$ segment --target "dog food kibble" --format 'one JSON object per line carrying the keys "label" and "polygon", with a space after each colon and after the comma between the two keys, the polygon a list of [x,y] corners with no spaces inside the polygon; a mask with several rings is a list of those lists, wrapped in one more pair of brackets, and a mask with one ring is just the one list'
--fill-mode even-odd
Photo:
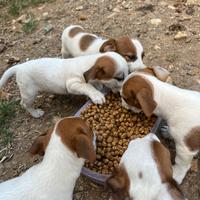
{"label": "dog food kibble", "polygon": [[135,138],[142,137],[149,133],[150,130],[155,122],[156,118],[152,116],[150,119],[146,118],[144,114],[140,113],[136,114],[131,111],[129,111],[121,106],[121,96],[111,93],[106,96],[106,102],[102,105],[96,105],[92,104],[87,107],[81,114],[81,118],[85,119],[93,129],[96,134],[96,143],[97,147],[96,152],[97,153],[96,160],[93,164],[86,163],[85,166],[93,171],[103,174],[107,174],[111,173],[115,166],[117,166],[123,153],[127,148],[130,141]]}

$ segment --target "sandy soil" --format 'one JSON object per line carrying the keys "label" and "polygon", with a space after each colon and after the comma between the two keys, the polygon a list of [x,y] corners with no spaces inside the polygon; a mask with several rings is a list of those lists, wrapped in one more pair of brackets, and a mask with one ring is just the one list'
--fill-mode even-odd
{"label": "sandy soil", "polygon": [[[170,70],[175,85],[182,87],[200,91],[200,4],[198,0],[192,0],[184,1],[178,0],[174,1],[166,0],[140,0],[136,1],[106,0],[73,0],[56,0],[52,3],[47,3],[34,7],[30,7],[22,11],[20,15],[25,15],[25,19],[31,12],[38,22],[36,30],[29,34],[25,34],[22,30],[22,23],[18,20],[7,17],[7,6],[0,7],[1,18],[0,23],[0,74],[16,60],[23,62],[26,60],[43,57],[60,57],[61,44],[60,39],[62,31],[68,24],[79,24],[89,31],[99,35],[112,37],[125,35],[126,34],[140,39],[144,46],[145,54],[144,62],[149,66],[156,65],[162,66]],[[34,119],[27,114],[22,108],[18,110],[15,118],[10,124],[10,130],[15,132],[15,137],[11,145],[1,151],[1,156],[6,156],[6,160],[0,164],[0,181],[6,180],[19,174],[39,160],[41,158],[29,158],[27,152],[33,140],[44,131],[53,126],[56,117],[68,116],[74,114],[86,99],[85,97],[73,96],[57,96],[41,94],[38,98],[36,105],[47,111],[45,115],[42,119]],[[96,185],[85,177],[81,176],[78,181],[74,193],[74,199],[79,200],[86,199],[90,200],[97,199],[108,199],[109,195],[108,191],[103,187]],[[186,197],[190,200],[200,200],[200,168],[193,167],[187,175],[181,187]],[[10,99],[19,99],[19,92],[13,78],[4,90]],[[174,38],[178,31],[184,31],[187,35],[185,39],[175,40]],[[53,29],[46,34],[45,29],[51,26]]]}

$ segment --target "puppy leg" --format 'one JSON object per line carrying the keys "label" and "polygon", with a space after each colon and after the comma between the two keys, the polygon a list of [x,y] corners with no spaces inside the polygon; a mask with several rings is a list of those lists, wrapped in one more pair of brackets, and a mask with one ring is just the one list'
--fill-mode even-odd
{"label": "puppy leg", "polygon": [[189,151],[185,145],[181,144],[176,144],[176,152],[175,165],[173,167],[173,177],[177,182],[177,183],[181,184],[187,172],[190,168],[192,159],[195,154],[193,152],[189,152]]}
{"label": "puppy leg", "polygon": [[94,88],[91,84],[82,82],[81,83],[79,79],[74,80],[66,81],[66,87],[68,92],[74,94],[84,95],[89,96],[93,103],[97,104],[101,104],[105,103],[105,98],[104,94]]}
{"label": "puppy leg", "polygon": [[35,99],[37,94],[37,90],[35,86],[34,88],[34,85],[30,85],[30,86],[26,84],[25,85],[19,84],[19,86],[21,97],[21,104],[34,118],[38,118],[42,116],[44,113],[44,111],[40,109],[34,109],[32,106],[33,103]]}

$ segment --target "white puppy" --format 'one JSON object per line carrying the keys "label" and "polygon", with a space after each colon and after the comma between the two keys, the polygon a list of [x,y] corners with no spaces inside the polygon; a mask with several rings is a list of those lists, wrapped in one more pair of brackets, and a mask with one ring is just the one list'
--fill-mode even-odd
{"label": "white puppy", "polygon": [[0,184],[0,199],[3,200],[64,200],[72,200],[73,190],[77,179],[80,175],[85,160],[94,161],[96,156],[95,152],[94,137],[93,133],[89,126],[82,119],[74,117],[68,117],[60,120],[55,126],[52,132],[39,136],[34,143],[30,150],[33,155],[35,154],[44,155],[43,161],[32,167],[20,176],[7,181]]}
{"label": "white puppy", "polygon": [[15,74],[16,74],[16,80],[20,90],[21,96],[21,103],[32,116],[36,118],[41,116],[45,113],[42,110],[33,108],[32,105],[38,93],[42,91],[53,93],[62,94],[66,94],[68,93],[89,96],[94,104],[101,104],[105,102],[105,98],[103,93],[97,90],[92,84],[99,83],[104,85],[114,91],[119,91],[121,86],[124,79],[128,74],[128,66],[126,60],[118,54],[114,52],[109,52],[102,54],[97,54],[68,59],[50,58],[43,58],[26,62],[22,64],[19,64],[7,70],[3,75],[0,81],[0,89],[6,82],[8,78]]}
{"label": "white puppy", "polygon": [[71,55],[73,57],[91,54],[94,54],[100,52],[114,51],[118,53],[124,57],[127,61],[129,65],[129,69],[131,72],[139,68],[144,68],[145,66],[142,59],[144,55],[143,48],[140,42],[136,39],[132,39],[128,36],[120,37],[116,39],[104,39],[93,34],[87,33],[85,31],[81,26],[77,25],[71,25],[66,28],[63,32],[62,37],[62,50],[61,50],[63,58],[67,58]]}
{"label": "white puppy", "polygon": [[196,155],[200,148],[200,93],[195,91],[188,90],[179,88],[170,84],[160,81],[156,77],[146,73],[134,73],[129,75],[126,79],[123,84],[121,93],[123,105],[127,108],[129,108],[132,110],[143,111],[146,115],[148,117],[154,114],[161,117],[167,121],[169,127],[169,131],[172,137],[174,138],[176,146],[176,153],[175,164],[173,167],[173,176],[175,180],[179,183],[181,183],[186,174],[189,169],[194,155]]}
{"label": "white puppy", "polygon": [[130,199],[137,200],[183,200],[184,198],[181,192],[177,186],[176,181],[172,177],[172,168],[170,158],[170,154],[168,150],[160,143],[157,137],[153,134],[149,134],[143,138],[132,140],[129,144],[127,149],[123,155],[118,168],[117,167],[109,179],[108,177],[107,183],[108,187],[112,190],[111,200],[132,200]]}

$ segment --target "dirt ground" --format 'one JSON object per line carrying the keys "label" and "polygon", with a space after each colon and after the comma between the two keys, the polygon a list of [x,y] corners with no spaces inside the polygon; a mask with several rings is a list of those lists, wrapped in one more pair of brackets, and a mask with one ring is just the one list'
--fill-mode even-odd
{"label": "dirt ground", "polygon": [[[13,18],[7,17],[7,6],[0,6],[0,74],[18,60],[21,62],[31,59],[45,57],[60,57],[61,43],[60,39],[62,31],[67,25],[74,24],[80,24],[87,30],[96,34],[115,37],[117,36],[128,35],[139,38],[144,46],[145,52],[144,63],[149,66],[158,65],[169,69],[175,85],[182,87],[200,91],[200,0],[140,0],[134,1],[112,0],[56,0],[50,3],[41,4],[35,7],[29,7],[21,12],[19,17]],[[18,110],[16,116],[10,123],[10,130],[15,133],[15,137],[12,143],[4,149],[0,148],[0,154],[6,158],[0,165],[0,182],[18,175],[39,160],[41,158],[30,158],[27,153],[28,149],[35,138],[44,131],[53,126],[56,117],[68,116],[74,114],[87,98],[76,96],[59,96],[47,95],[41,94],[35,104],[45,110],[45,116],[40,119],[34,119],[27,114],[22,108]],[[96,185],[85,177],[81,176],[76,185],[74,192],[74,199],[79,200],[86,199],[90,200],[109,199],[109,194],[104,187]],[[181,187],[185,196],[190,200],[200,200],[200,168],[194,166],[187,175]],[[37,29],[28,34],[24,33],[22,29],[23,21],[18,18],[23,15],[27,17],[31,12],[38,24]],[[7,85],[4,91],[9,99],[19,99],[19,92],[13,79]],[[174,39],[179,30],[184,33],[184,38],[176,40]]]}

